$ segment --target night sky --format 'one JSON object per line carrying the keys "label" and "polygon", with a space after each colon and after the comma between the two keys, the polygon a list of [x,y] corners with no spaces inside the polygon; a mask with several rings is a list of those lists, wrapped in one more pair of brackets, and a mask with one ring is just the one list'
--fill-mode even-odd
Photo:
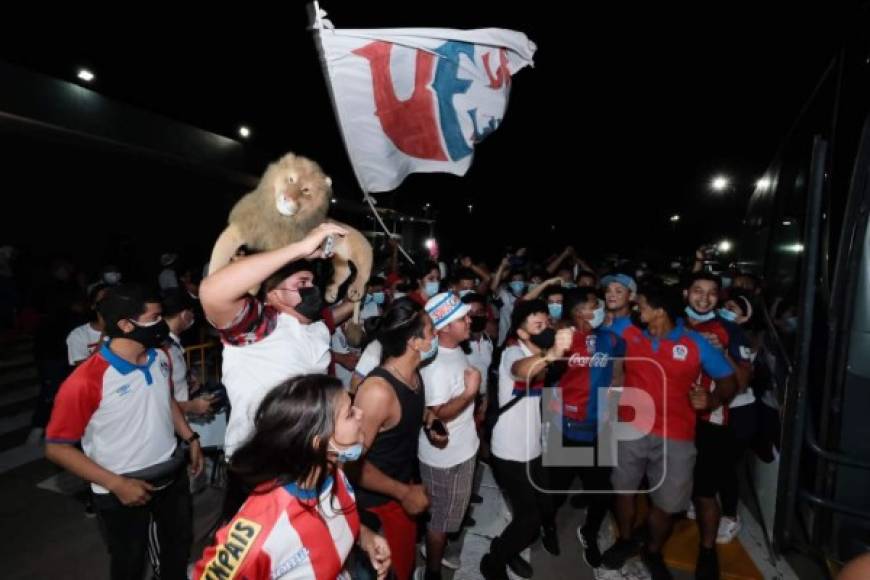
{"label": "night sky", "polygon": [[[522,70],[515,78],[510,103],[503,125],[477,149],[474,163],[465,178],[431,174],[411,176],[396,192],[378,195],[384,204],[421,217],[427,201],[438,220],[436,234],[446,248],[495,253],[506,244],[539,246],[541,255],[570,240],[586,256],[655,249],[690,254],[695,244],[735,232],[752,188],[837,48],[841,10],[822,2],[805,6],[728,2],[689,8],[615,3],[610,6],[532,2],[392,3],[325,1],[324,5],[336,27],[436,26],[462,28],[501,27],[524,31],[538,46],[535,68]],[[242,123],[254,131],[249,145],[271,159],[291,150],[315,158],[335,179],[337,196],[357,200],[360,194],[342,144],[302,2],[249,14],[237,6],[213,21],[181,19],[169,14],[122,17],[129,25],[72,25],[51,31],[50,48],[42,35],[25,33],[3,40],[0,60],[70,81],[79,66],[91,67],[97,75],[94,91],[233,138]],[[0,145],[9,153],[4,198],[22,191],[41,201],[24,205],[24,223],[38,224],[47,206],[56,210],[48,227],[21,228],[22,220],[6,211],[0,242],[83,251],[63,240],[76,230],[96,262],[111,253],[104,248],[133,223],[143,254],[174,248],[208,249],[223,225],[229,203],[244,190],[86,147],[52,143],[0,125]],[[719,171],[733,177],[735,188],[722,196],[709,193],[709,179]],[[475,245],[455,233],[480,226]],[[674,212],[685,216],[675,230],[667,220]]]}

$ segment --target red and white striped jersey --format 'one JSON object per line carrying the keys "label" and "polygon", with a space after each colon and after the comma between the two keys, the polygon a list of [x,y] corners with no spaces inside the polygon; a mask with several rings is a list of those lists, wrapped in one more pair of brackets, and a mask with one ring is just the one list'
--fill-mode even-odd
{"label": "red and white striped jersey", "polygon": [[318,499],[314,490],[303,489],[294,484],[276,487],[270,490],[265,486],[251,494],[231,522],[217,533],[216,544],[206,549],[195,568],[194,578],[202,580],[227,580],[304,579],[331,580],[343,577],[343,566],[358,536],[360,524],[353,491],[344,474],[339,470],[337,487],[333,498],[333,479],[329,477]]}

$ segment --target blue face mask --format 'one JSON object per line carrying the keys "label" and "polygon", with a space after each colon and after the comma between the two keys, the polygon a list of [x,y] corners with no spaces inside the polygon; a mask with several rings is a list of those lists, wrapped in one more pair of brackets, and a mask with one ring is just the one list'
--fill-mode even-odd
{"label": "blue face mask", "polygon": [[438,294],[440,286],[440,282],[433,282],[429,281],[431,282],[426,282],[424,288],[426,293],[428,297],[433,297]]}
{"label": "blue face mask", "polygon": [[738,315],[734,312],[725,308],[722,308],[717,311],[719,316],[723,319],[730,322],[736,322]]}
{"label": "blue face mask", "polygon": [[376,292],[372,294],[371,295],[375,304],[379,305],[383,305],[385,301],[385,296],[384,292],[380,291],[382,292]]}
{"label": "blue face mask", "polygon": [[559,303],[549,303],[548,306],[549,314],[553,319],[560,320],[562,316],[563,305]]}
{"label": "blue face mask", "polygon": [[695,311],[692,307],[687,305],[685,309],[685,313],[689,316],[688,317],[694,321],[700,322],[704,322],[712,320],[716,315],[715,311],[711,311],[705,314],[701,314]]}
{"label": "blue face mask", "polygon": [[511,281],[510,284],[510,288],[514,295],[518,297],[523,294],[526,286],[525,282],[521,281]]}
{"label": "blue face mask", "polygon": [[724,289],[729,288],[732,286],[733,280],[731,277],[724,276],[721,278],[722,288]]}
{"label": "blue face mask", "polygon": [[432,343],[430,347],[427,351],[421,353],[421,361],[427,361],[433,358],[437,354],[438,350],[439,343],[437,338],[433,338]]}
{"label": "blue face mask", "polygon": [[330,449],[338,455],[336,459],[338,463],[343,463],[356,461],[361,457],[363,449],[363,443],[357,443],[344,449],[338,449],[330,440]]}

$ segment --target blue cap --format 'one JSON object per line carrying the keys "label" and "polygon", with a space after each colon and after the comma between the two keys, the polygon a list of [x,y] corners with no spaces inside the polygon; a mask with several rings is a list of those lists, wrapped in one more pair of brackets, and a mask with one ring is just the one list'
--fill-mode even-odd
{"label": "blue cap", "polygon": [[621,273],[619,274],[613,274],[603,277],[600,282],[601,286],[606,288],[610,283],[615,282],[620,284],[627,288],[630,292],[635,293],[637,292],[637,285],[634,279],[630,276]]}

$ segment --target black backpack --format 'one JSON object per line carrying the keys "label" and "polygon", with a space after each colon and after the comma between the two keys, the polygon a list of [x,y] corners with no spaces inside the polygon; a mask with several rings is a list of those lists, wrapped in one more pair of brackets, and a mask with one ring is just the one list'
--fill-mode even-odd
{"label": "black backpack", "polygon": [[492,435],[494,428],[502,414],[506,412],[520,401],[527,394],[525,393],[515,396],[503,406],[498,406],[498,397],[496,391],[496,396],[490,399],[484,418],[481,430],[481,436],[487,443],[491,442]]}
{"label": "black backpack", "polygon": [[489,369],[489,385],[496,387],[490,389],[489,402],[486,410],[481,428],[481,437],[485,442],[490,443],[493,431],[501,415],[518,403],[520,399],[524,397],[526,393],[514,397],[501,406],[499,405],[498,388],[498,370],[504,348],[503,346],[495,349],[492,362]]}

